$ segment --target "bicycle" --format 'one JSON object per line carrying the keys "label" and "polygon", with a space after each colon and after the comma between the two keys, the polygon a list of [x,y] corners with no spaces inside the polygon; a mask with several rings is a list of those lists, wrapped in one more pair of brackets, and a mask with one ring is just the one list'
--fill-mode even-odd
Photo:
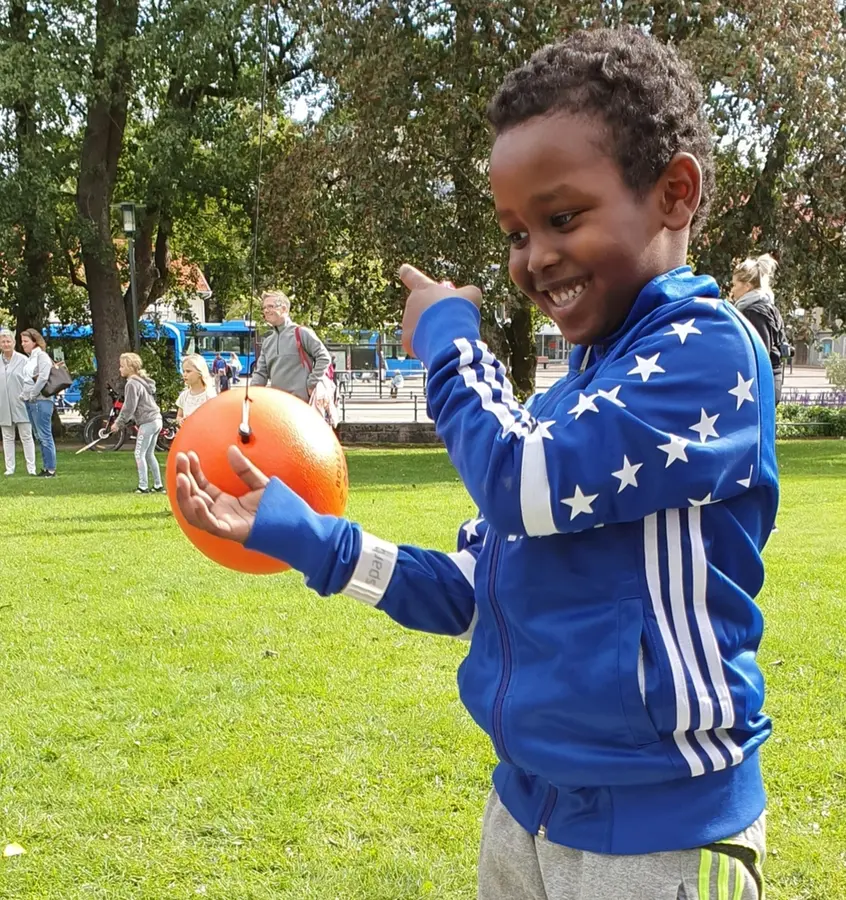
{"label": "bicycle", "polygon": [[[137,425],[133,424],[128,427],[122,427],[112,433],[111,428],[118,416],[124,404],[123,398],[108,384],[107,389],[113,404],[107,415],[97,414],[90,417],[83,426],[83,440],[86,445],[93,444],[97,438],[96,446],[100,449],[108,451],[118,451],[125,443],[127,439],[136,440],[138,430]],[[177,432],[176,414],[172,412],[162,413],[163,424],[156,441],[156,447],[161,452],[168,452]]]}

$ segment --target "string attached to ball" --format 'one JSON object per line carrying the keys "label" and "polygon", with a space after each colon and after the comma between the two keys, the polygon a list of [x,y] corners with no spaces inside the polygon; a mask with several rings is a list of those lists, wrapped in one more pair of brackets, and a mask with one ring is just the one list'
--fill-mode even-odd
{"label": "string attached to ball", "polygon": [[256,340],[253,310],[256,288],[258,233],[260,209],[265,109],[266,105],[269,39],[270,0],[266,0],[264,7],[263,62],[262,71],[262,85],[260,101],[260,113],[258,147],[258,166],[256,186],[256,197],[253,232],[253,252],[250,297],[248,313],[249,330],[249,343],[247,359],[247,376],[241,419],[238,429],[238,436],[242,444],[247,444],[252,434],[250,423],[250,403],[251,359]]}

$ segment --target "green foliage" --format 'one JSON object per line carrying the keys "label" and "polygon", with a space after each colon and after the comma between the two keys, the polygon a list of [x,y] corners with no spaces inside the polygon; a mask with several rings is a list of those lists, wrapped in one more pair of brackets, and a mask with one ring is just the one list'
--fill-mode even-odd
{"label": "green foliage", "polygon": [[840,390],[846,391],[846,358],[842,357],[838,354],[831,354],[825,361],[825,368],[828,379],[832,386]]}
{"label": "green foliage", "polygon": [[[516,388],[530,391],[532,311],[510,284],[487,185],[488,132],[484,107],[504,74],[545,43],[584,26],[633,24],[677,45],[706,85],[708,111],[716,130],[719,185],[710,221],[691,247],[691,261],[727,286],[735,259],[766,250],[779,256],[778,300],[786,308],[823,306],[831,321],[846,321],[846,136],[846,36],[840,4],[815,0],[706,0],[626,0],[444,2],[440,0],[295,0],[273,7],[256,280],[259,288],[279,283],[289,287],[299,319],[324,330],[334,326],[374,328],[399,319],[404,295],[395,273],[400,262],[413,261],[437,277],[479,284],[486,294],[483,327],[496,352],[520,364]],[[243,0],[170,0],[154,5],[81,3],[77,0],[12,0],[0,16],[0,308],[17,322],[43,321],[49,307],[64,321],[84,321],[88,314],[79,255],[81,237],[89,233],[75,202],[86,116],[105,84],[100,68],[130,67],[128,110],[112,201],[133,200],[139,204],[138,279],[142,308],[181,287],[171,273],[173,257],[199,263],[213,291],[210,313],[223,319],[240,313],[251,285],[262,60],[263,7]],[[288,116],[297,97],[310,103],[310,119],[295,125]],[[122,310],[121,274],[110,280],[110,308]],[[109,53],[95,65],[97,15]],[[119,26],[132,37],[111,42]],[[113,209],[112,239],[120,236]]]}
{"label": "green foliage", "polygon": [[[505,73],[545,43],[578,28],[632,24],[677,45],[703,80],[716,138],[719,184],[710,221],[690,249],[693,262],[728,287],[734,261],[751,253],[771,251],[780,257],[779,300],[785,308],[822,306],[846,321],[846,231],[846,136],[841,125],[846,115],[846,31],[832,4],[811,0],[710,0],[706,3],[591,0],[563,4],[547,0],[443,3],[439,0],[353,1],[330,5],[314,0],[302,4],[301,16],[315,47],[315,71],[321,87],[320,112],[276,169],[269,213],[275,249],[298,283],[301,278],[316,297],[337,295],[349,304],[349,321],[398,317],[404,295],[394,275],[400,262],[412,261],[436,277],[478,284],[486,292],[485,329],[499,352],[525,357],[530,318],[507,278],[504,243],[495,223],[486,180],[490,140],[483,109]],[[350,296],[333,262],[350,257],[375,263],[385,286],[381,290],[359,271]],[[512,330],[501,326],[509,316],[519,324]]]}
{"label": "green foliage", "polygon": [[159,340],[142,342],[140,354],[144,363],[144,368],[156,384],[156,399],[162,411],[167,411],[175,408],[176,399],[184,386],[181,375],[176,368],[172,346],[165,338]]}
{"label": "green foliage", "polygon": [[846,407],[808,406],[797,404],[783,403],[777,409],[777,423],[795,423],[801,426],[804,423],[824,423],[829,428],[817,430],[787,425],[778,425],[778,436],[785,438],[797,438],[826,436],[837,437],[846,437]]}

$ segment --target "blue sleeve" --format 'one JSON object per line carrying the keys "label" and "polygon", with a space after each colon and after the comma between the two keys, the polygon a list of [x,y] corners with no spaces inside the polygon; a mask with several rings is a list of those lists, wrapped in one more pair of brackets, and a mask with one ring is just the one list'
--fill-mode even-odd
{"label": "blue sleeve", "polygon": [[[671,304],[654,312],[630,335],[621,339],[619,351],[594,367],[589,382],[561,380],[542,399],[543,415],[535,416],[516,401],[503,367],[479,338],[479,312],[466,299],[449,298],[426,310],[414,335],[414,351],[429,369],[428,397],[431,416],[464,483],[488,524],[497,534],[534,536],[580,531],[605,524],[639,520],[658,510],[695,506],[727,499],[753,487],[761,464],[762,408],[773,409],[773,372],[758,353],[746,328],[729,305],[706,299]],[[775,429],[769,412],[763,428]]]}
{"label": "blue sleeve", "polygon": [[479,528],[471,523],[476,541],[460,540],[457,554],[448,554],[407,546],[398,546],[374,537],[361,529],[359,525],[343,518],[317,514],[294,492],[278,479],[272,479],[265,490],[253,527],[245,546],[286,563],[304,574],[308,586],[323,596],[344,593],[380,609],[407,627],[439,634],[461,636],[470,629],[475,617],[473,571],[481,543]]}
{"label": "blue sleeve", "polygon": [[485,524],[480,520],[473,520],[464,524],[459,531],[457,552],[448,553],[400,545],[397,566],[383,598],[377,605],[401,625],[418,630],[469,639],[476,621],[475,586],[475,572],[477,560],[483,544]]}

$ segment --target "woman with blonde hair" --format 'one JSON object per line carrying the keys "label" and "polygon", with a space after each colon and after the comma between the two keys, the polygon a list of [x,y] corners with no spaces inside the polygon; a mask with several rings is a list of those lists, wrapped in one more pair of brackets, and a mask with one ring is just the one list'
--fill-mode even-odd
{"label": "woman with blonde hair", "polygon": [[776,393],[776,403],[780,402],[783,380],[782,358],[787,339],[783,318],[775,303],[771,284],[778,263],[769,253],[759,257],[746,259],[734,268],[731,295],[737,309],[749,322],[760,336],[769,355],[774,374]]}
{"label": "woman with blonde hair", "polygon": [[52,361],[46,351],[46,343],[40,332],[33,328],[22,330],[20,337],[23,351],[29,358],[24,368],[24,381],[21,398],[25,403],[33,431],[39,443],[43,467],[38,474],[42,477],[54,477],[56,473],[56,450],[52,432],[52,418],[54,406],[54,397],[44,397],[42,392],[48,381],[52,367]]}
{"label": "woman with blonde hair", "polygon": [[155,455],[156,440],[162,428],[162,420],[161,411],[155,399],[156,384],[143,369],[141,357],[134,353],[125,353],[120,356],[120,375],[126,379],[124,403],[120,413],[110,429],[115,432],[133,420],[137,423],[138,431],[135,448],[135,458],[138,475],[138,486],[136,493],[145,494],[150,493],[148,478],[151,470],[153,477],[153,491],[159,493],[164,492],[160,468]]}
{"label": "woman with blonde hair", "polygon": [[214,381],[205,358],[199,354],[190,354],[183,359],[182,364],[183,380],[186,386],[177,399],[177,425],[181,425],[183,420],[210,399],[216,396]]}
{"label": "woman with blonde hair", "polygon": [[36,476],[36,460],[32,429],[26,406],[21,396],[24,386],[24,372],[28,359],[22,354],[15,351],[15,342],[13,334],[9,329],[0,329],[0,421],[5,461],[5,476],[14,475],[16,464],[15,435],[16,428],[22,444],[28,474]]}

